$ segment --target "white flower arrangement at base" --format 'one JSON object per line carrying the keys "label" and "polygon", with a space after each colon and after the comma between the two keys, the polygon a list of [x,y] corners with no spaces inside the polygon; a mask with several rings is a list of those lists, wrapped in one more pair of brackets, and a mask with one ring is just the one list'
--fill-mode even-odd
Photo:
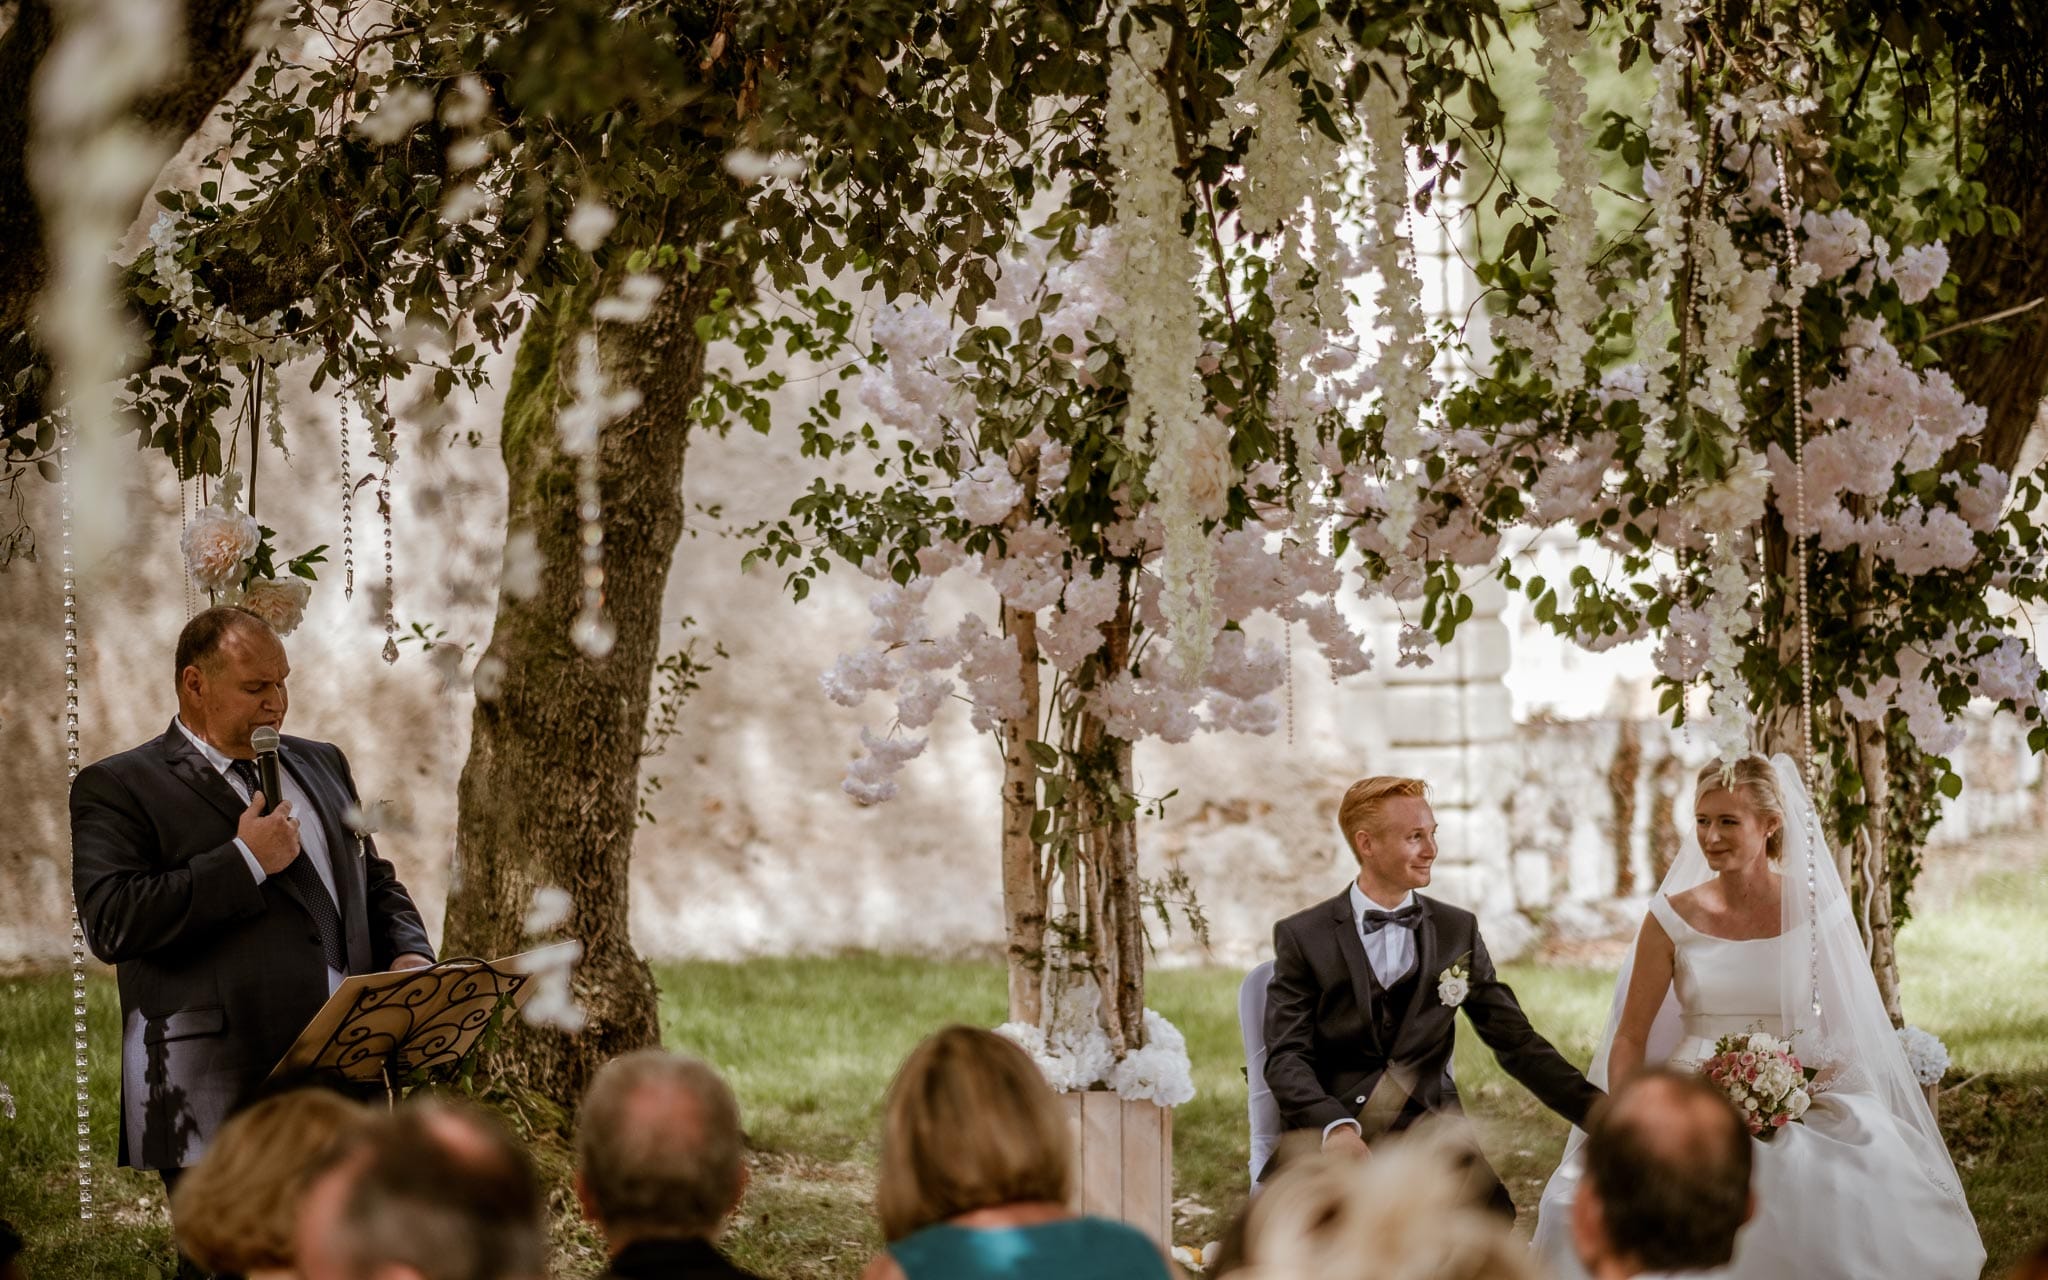
{"label": "white flower arrangement at base", "polygon": [[1953,1061],[1945,1045],[1938,1037],[1916,1026],[1909,1025],[1898,1030],[1897,1034],[1901,1047],[1918,1082],[1926,1088],[1938,1085]]}
{"label": "white flower arrangement at base", "polygon": [[1150,1008],[1143,1013],[1147,1044],[1117,1061],[1099,1019],[1100,988],[1084,974],[1070,975],[1063,991],[1056,980],[1047,982],[1046,1027],[1011,1021],[994,1029],[1027,1052],[1056,1093],[1080,1092],[1105,1085],[1127,1101],[1149,1101],[1164,1107],[1177,1106],[1193,1098],[1192,1068],[1183,1033]]}

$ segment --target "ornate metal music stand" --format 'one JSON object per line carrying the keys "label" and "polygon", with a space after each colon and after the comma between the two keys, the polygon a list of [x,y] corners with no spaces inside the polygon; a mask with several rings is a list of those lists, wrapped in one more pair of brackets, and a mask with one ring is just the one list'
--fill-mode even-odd
{"label": "ornate metal music stand", "polygon": [[502,1015],[515,1011],[532,993],[531,975],[525,968],[526,954],[489,961],[457,957],[420,969],[350,976],[341,983],[270,1073],[269,1081],[300,1077],[336,1077],[355,1086],[382,1085],[389,1095],[401,1087],[435,1082],[458,1074],[485,1031]]}

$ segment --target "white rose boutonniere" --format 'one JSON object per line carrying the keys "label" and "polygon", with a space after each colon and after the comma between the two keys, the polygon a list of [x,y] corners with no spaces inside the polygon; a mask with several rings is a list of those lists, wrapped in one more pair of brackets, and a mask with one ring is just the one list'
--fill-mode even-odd
{"label": "white rose boutonniere", "polygon": [[1470,975],[1466,957],[1462,957],[1440,973],[1437,985],[1437,992],[1440,1002],[1447,1008],[1456,1009],[1463,1003],[1469,993],[1470,985]]}

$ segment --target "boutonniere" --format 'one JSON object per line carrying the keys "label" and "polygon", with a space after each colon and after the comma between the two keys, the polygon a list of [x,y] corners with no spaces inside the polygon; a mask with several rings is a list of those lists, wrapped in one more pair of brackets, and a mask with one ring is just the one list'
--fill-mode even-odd
{"label": "boutonniere", "polygon": [[1437,993],[1440,1001],[1445,1007],[1456,1009],[1463,1003],[1469,993],[1470,975],[1467,963],[1470,956],[1469,951],[1440,973],[1437,985]]}

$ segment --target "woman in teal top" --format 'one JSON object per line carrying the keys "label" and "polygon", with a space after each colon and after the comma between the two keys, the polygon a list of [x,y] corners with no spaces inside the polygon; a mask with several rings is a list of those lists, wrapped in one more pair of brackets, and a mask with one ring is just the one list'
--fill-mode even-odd
{"label": "woman in teal top", "polygon": [[1122,1222],[1072,1213],[1066,1206],[1073,1179],[1071,1141],[1058,1101],[1028,1056],[1013,1043],[988,1031],[954,1025],[927,1039],[908,1057],[891,1087],[885,1110],[876,1206],[888,1249],[869,1263],[862,1280],[1168,1280],[1176,1274],[1150,1239]]}

